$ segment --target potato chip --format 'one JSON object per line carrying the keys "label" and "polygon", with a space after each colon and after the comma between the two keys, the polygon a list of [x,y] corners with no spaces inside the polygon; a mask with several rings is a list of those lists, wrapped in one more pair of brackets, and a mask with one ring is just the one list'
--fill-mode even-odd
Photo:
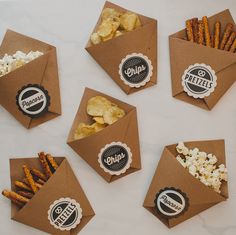
{"label": "potato chip", "polygon": [[126,13],[122,15],[120,19],[121,27],[127,31],[132,31],[135,27],[136,22],[138,17],[137,16],[136,14],[132,13]]}
{"label": "potato chip", "polygon": [[95,133],[96,132],[94,127],[90,126],[91,125],[87,125],[84,123],[80,123],[76,130],[75,131],[74,135],[74,139],[81,139],[85,137],[89,136]]}
{"label": "potato chip", "polygon": [[117,30],[115,34],[115,38],[116,37],[123,35],[123,32],[122,32],[118,30]]}
{"label": "potato chip", "polygon": [[125,111],[117,106],[112,106],[107,110],[105,111],[103,116],[104,120],[104,122],[110,125],[114,123],[124,116],[125,115]]}
{"label": "potato chip", "polygon": [[104,119],[103,117],[93,117],[93,120],[97,123],[101,124],[105,124]]}
{"label": "potato chip", "polygon": [[121,14],[114,9],[112,8],[105,8],[102,13],[102,20],[104,20],[108,18],[113,18],[121,16],[119,15]]}
{"label": "potato chip", "polygon": [[107,126],[105,124],[93,123],[91,126],[94,128],[95,132],[98,132],[105,128]]}
{"label": "potato chip", "polygon": [[95,44],[95,45],[100,43],[102,41],[100,35],[99,37],[98,33],[94,33],[90,36],[92,37],[90,38],[93,44]]}
{"label": "potato chip", "polygon": [[106,37],[111,34],[113,30],[112,21],[108,19],[107,19],[105,20],[104,20],[98,28],[98,32],[97,30],[98,35],[102,37],[102,38]]}
{"label": "potato chip", "polygon": [[87,109],[87,113],[92,116],[103,116],[104,112],[112,106],[111,102],[105,98],[101,96],[97,96],[93,97],[88,100]]}
{"label": "potato chip", "polygon": [[137,19],[135,25],[135,29],[139,27],[141,27],[141,22],[138,16],[137,15]]}

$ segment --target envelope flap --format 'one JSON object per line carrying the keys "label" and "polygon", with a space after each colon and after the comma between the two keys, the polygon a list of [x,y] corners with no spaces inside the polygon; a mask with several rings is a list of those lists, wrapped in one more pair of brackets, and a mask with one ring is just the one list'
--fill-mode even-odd
{"label": "envelope flap", "polygon": [[[50,178],[45,184],[40,191],[36,193],[32,199],[21,209],[13,213],[13,219],[41,230],[53,234],[71,234],[70,231],[61,231],[53,227],[49,222],[47,213],[50,206],[54,201],[64,197],[69,197],[79,202],[83,211],[82,213],[83,217],[90,216],[95,215],[80,185],[73,172],[66,159],[64,157],[64,160],[60,159],[58,160],[62,161],[59,167],[55,173]],[[32,161],[34,162],[34,166],[38,164],[35,162],[39,160],[36,158],[29,161],[25,160],[23,161],[31,166]],[[79,227],[82,225],[80,224],[77,226]],[[84,219],[82,218],[81,223]]]}
{"label": "envelope flap", "polygon": [[0,47],[0,57],[4,56],[5,53],[9,54],[13,54],[17,51],[20,50],[26,53],[30,52],[31,50],[36,51],[38,51],[37,50],[42,52],[45,53],[49,51],[53,48],[55,48],[53,46],[43,42],[30,37],[24,35],[13,31],[8,29],[5,34],[4,38]]}
{"label": "envelope flap", "polygon": [[180,190],[186,194],[189,199],[191,205],[197,205],[220,202],[225,200],[225,198],[213,190],[206,186],[195,178],[176,160],[176,156],[166,147],[165,147],[155,173],[144,203],[144,206],[150,207],[154,207],[154,201],[157,193],[162,189],[169,187],[173,187]]}

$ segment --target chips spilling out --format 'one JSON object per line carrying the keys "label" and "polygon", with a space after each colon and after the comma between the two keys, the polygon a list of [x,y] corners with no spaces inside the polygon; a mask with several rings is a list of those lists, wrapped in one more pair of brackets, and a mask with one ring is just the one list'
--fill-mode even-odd
{"label": "chips spilling out", "polygon": [[27,165],[23,165],[22,167],[25,177],[19,180],[16,180],[14,183],[17,189],[17,192],[5,190],[2,191],[2,195],[10,199],[12,202],[20,207],[23,207],[43,186],[46,182],[53,174],[57,169],[58,165],[54,158],[49,154],[45,154],[42,152],[38,154],[41,167],[43,171],[41,171],[35,168],[31,168]]}
{"label": "chips spilling out", "polygon": [[130,12],[121,13],[112,8],[105,8],[102,13],[101,18],[101,23],[98,28],[97,31],[92,34],[90,39],[93,44],[98,44],[102,42],[106,41],[124,34],[126,32],[132,31],[133,30],[141,26],[141,23],[139,18],[137,14]]}
{"label": "chips spilling out", "polygon": [[14,55],[11,55],[5,54],[3,58],[0,59],[0,77],[4,76],[5,74],[9,73],[14,70],[37,58],[42,55],[43,55],[43,53],[39,51],[31,51],[27,54],[21,51],[17,51]]}
{"label": "chips spilling out", "polygon": [[215,190],[217,193],[221,193],[220,188],[222,184],[222,181],[227,181],[227,170],[224,164],[221,164],[217,166],[217,160],[216,156],[210,153],[208,154],[205,152],[201,152],[198,148],[190,149],[189,149],[181,142],[180,141],[176,147],[177,152],[180,154],[176,158],[184,168],[188,169],[189,173],[199,180],[204,184],[209,187]]}
{"label": "chips spilling out", "polygon": [[119,120],[121,118],[125,116],[125,111],[117,106],[117,105],[113,103],[106,98],[101,96],[96,96],[89,99],[87,105],[87,114],[91,116],[93,121],[94,121],[93,124],[89,125],[84,123],[80,123],[76,129],[74,135],[74,139],[81,139],[83,138],[91,135],[102,130],[103,129],[107,126],[112,124]]}
{"label": "chips spilling out", "polygon": [[187,40],[192,42],[210,47],[217,49],[228,51],[234,53],[236,52],[236,33],[233,29],[234,25],[230,23],[227,24],[223,32],[223,36],[221,38],[221,32],[222,28],[221,26],[221,22],[218,21],[214,23],[214,30],[211,34],[209,27],[208,19],[205,15],[204,17],[203,15],[202,20],[198,20],[198,18],[193,18],[186,21],[186,32]]}

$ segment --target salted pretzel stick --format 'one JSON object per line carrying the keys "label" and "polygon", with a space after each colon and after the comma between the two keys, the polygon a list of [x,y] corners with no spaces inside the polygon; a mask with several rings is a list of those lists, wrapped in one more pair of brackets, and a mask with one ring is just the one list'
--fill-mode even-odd
{"label": "salted pretzel stick", "polygon": [[3,189],[2,195],[8,198],[14,202],[16,203],[17,202],[24,204],[30,201],[29,200],[29,199],[18,194],[12,191],[4,190]]}
{"label": "salted pretzel stick", "polygon": [[18,181],[13,182],[15,183],[15,186],[21,189],[29,191],[33,191],[32,190],[25,182]]}
{"label": "salted pretzel stick", "polygon": [[47,181],[47,179],[45,175],[46,174],[44,174],[40,171],[34,168],[33,168],[30,170],[33,175],[39,178],[44,181]]}
{"label": "salted pretzel stick", "polygon": [[53,157],[49,154],[47,154],[46,157],[51,166],[54,170],[55,172],[58,167],[58,165]]}
{"label": "salted pretzel stick", "polygon": [[199,20],[198,25],[198,44],[203,45],[204,43],[204,28],[202,20]]}
{"label": "salted pretzel stick", "polygon": [[231,46],[229,51],[233,53],[236,51],[236,38]]}
{"label": "salted pretzel stick", "polygon": [[224,50],[224,48],[228,39],[229,38],[231,33],[233,29],[233,24],[229,23],[226,25],[226,26],[222,39],[220,45],[220,49],[223,50]]}
{"label": "salted pretzel stick", "polygon": [[220,36],[221,26],[220,22],[216,22],[214,26],[214,35],[213,39],[214,37],[214,42],[213,47],[217,49],[219,48],[220,40]]}
{"label": "salted pretzel stick", "polygon": [[35,193],[39,190],[38,189],[36,185],[32,175],[30,171],[30,170],[27,165],[23,165],[23,167],[22,167],[25,174],[26,178],[28,181],[33,192]]}
{"label": "salted pretzel stick", "polygon": [[[25,177],[24,179],[23,177],[22,182],[28,186],[29,187],[31,192],[33,192],[31,188],[30,187],[30,185],[27,179]],[[43,185],[37,182],[35,182],[35,184],[39,190],[42,186]]]}
{"label": "salted pretzel stick", "polygon": [[187,20],[186,23],[186,28],[187,40],[193,42],[194,42],[194,38],[192,24],[192,20]]}
{"label": "salted pretzel stick", "polygon": [[194,42],[196,42],[197,44],[198,40],[198,18],[193,18],[192,21],[192,26],[193,32]]}
{"label": "salted pretzel stick", "polygon": [[36,182],[37,183],[41,185],[45,185],[43,184],[46,182],[41,179],[37,179]]}
{"label": "salted pretzel stick", "polygon": [[45,173],[47,178],[50,178],[52,175],[52,173],[48,164],[46,158],[45,154],[42,152],[38,154],[40,162]]}
{"label": "salted pretzel stick", "polygon": [[232,32],[224,48],[225,51],[229,51],[231,46],[233,43],[236,36],[236,33],[234,32]]}
{"label": "salted pretzel stick", "polygon": [[17,191],[18,194],[29,199],[30,199],[35,195],[33,193],[25,191]]}
{"label": "salted pretzel stick", "polygon": [[204,27],[204,34],[205,38],[206,46],[211,47],[211,38],[209,28],[208,19],[205,15],[202,19]]}

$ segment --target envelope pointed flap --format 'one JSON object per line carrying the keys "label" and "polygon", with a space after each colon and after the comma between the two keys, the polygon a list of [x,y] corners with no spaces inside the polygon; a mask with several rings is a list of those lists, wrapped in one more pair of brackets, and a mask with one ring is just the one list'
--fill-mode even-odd
{"label": "envelope pointed flap", "polygon": [[210,66],[216,73],[222,70],[235,63],[236,63],[236,57],[235,53],[231,53],[227,51],[211,48],[201,45],[184,40],[176,38],[170,38],[170,48],[171,68],[171,72],[173,81],[172,82],[174,92],[174,96],[175,95],[183,91],[182,81],[182,77],[186,69],[191,65],[198,63],[203,63]]}
{"label": "envelope pointed flap", "polygon": [[126,132],[128,128],[130,116],[132,115],[132,112],[130,112],[127,114],[122,118],[113,124],[96,133],[92,135],[79,140],[69,141],[68,144],[93,168],[103,177],[109,182],[110,182],[112,176],[104,171],[100,166],[99,162],[98,161],[98,155],[100,151],[104,146],[113,142],[119,142],[117,141],[123,142],[125,137]]}
{"label": "envelope pointed flap", "polygon": [[59,82],[58,69],[56,52],[56,48],[54,48],[47,53],[48,54],[48,58],[46,67],[42,82],[42,86],[48,91],[51,100],[49,108],[49,112],[58,113],[56,114],[61,114],[61,108],[60,89]]}
{"label": "envelope pointed flap", "polygon": [[30,52],[31,50],[36,51],[38,51],[37,50],[42,52],[45,53],[51,49],[54,48],[53,46],[43,42],[30,37],[24,35],[13,31],[11,30],[7,30],[2,43],[0,47],[0,57],[4,56],[5,53],[9,54],[13,54],[17,51],[20,50],[26,53]]}
{"label": "envelope pointed flap", "polygon": [[134,110],[132,110],[129,116],[129,121],[127,126],[127,130],[125,134],[124,135],[124,143],[131,149],[132,155],[133,156],[132,159],[131,168],[135,168],[140,169],[141,167],[140,148],[139,139],[139,135],[137,117],[137,112],[135,108]]}
{"label": "envelope pointed flap", "polygon": [[[83,217],[95,215],[82,189],[71,168],[66,159],[64,158],[56,171],[45,184],[23,208],[15,212],[13,216],[13,219],[41,230],[53,234],[70,234],[70,231],[61,231],[53,227],[50,223],[48,219],[48,211],[50,206],[54,201],[64,197],[69,197],[76,200],[80,204],[83,211],[82,213]],[[81,221],[84,219],[82,217]]]}
{"label": "envelope pointed flap", "polygon": [[224,197],[217,193],[212,189],[206,186],[194,177],[176,160],[176,156],[166,147],[164,150],[158,165],[155,175],[154,175],[152,183],[150,187],[146,203],[147,206],[154,206],[154,200],[157,193],[162,189],[168,187],[173,187],[180,190],[186,194],[190,201],[190,205],[205,204],[224,201],[225,199]]}
{"label": "envelope pointed flap", "polygon": [[135,107],[127,103],[123,102],[120,100],[114,98],[103,93],[86,87],[80,103],[79,108],[77,112],[74,120],[68,137],[67,142],[70,142],[74,140],[74,133],[79,123],[83,122],[89,124],[93,121],[92,120],[91,118],[87,113],[87,103],[89,99],[95,96],[102,96],[106,98],[112,102],[112,103],[116,104],[125,111],[126,115],[134,109],[135,109]]}

